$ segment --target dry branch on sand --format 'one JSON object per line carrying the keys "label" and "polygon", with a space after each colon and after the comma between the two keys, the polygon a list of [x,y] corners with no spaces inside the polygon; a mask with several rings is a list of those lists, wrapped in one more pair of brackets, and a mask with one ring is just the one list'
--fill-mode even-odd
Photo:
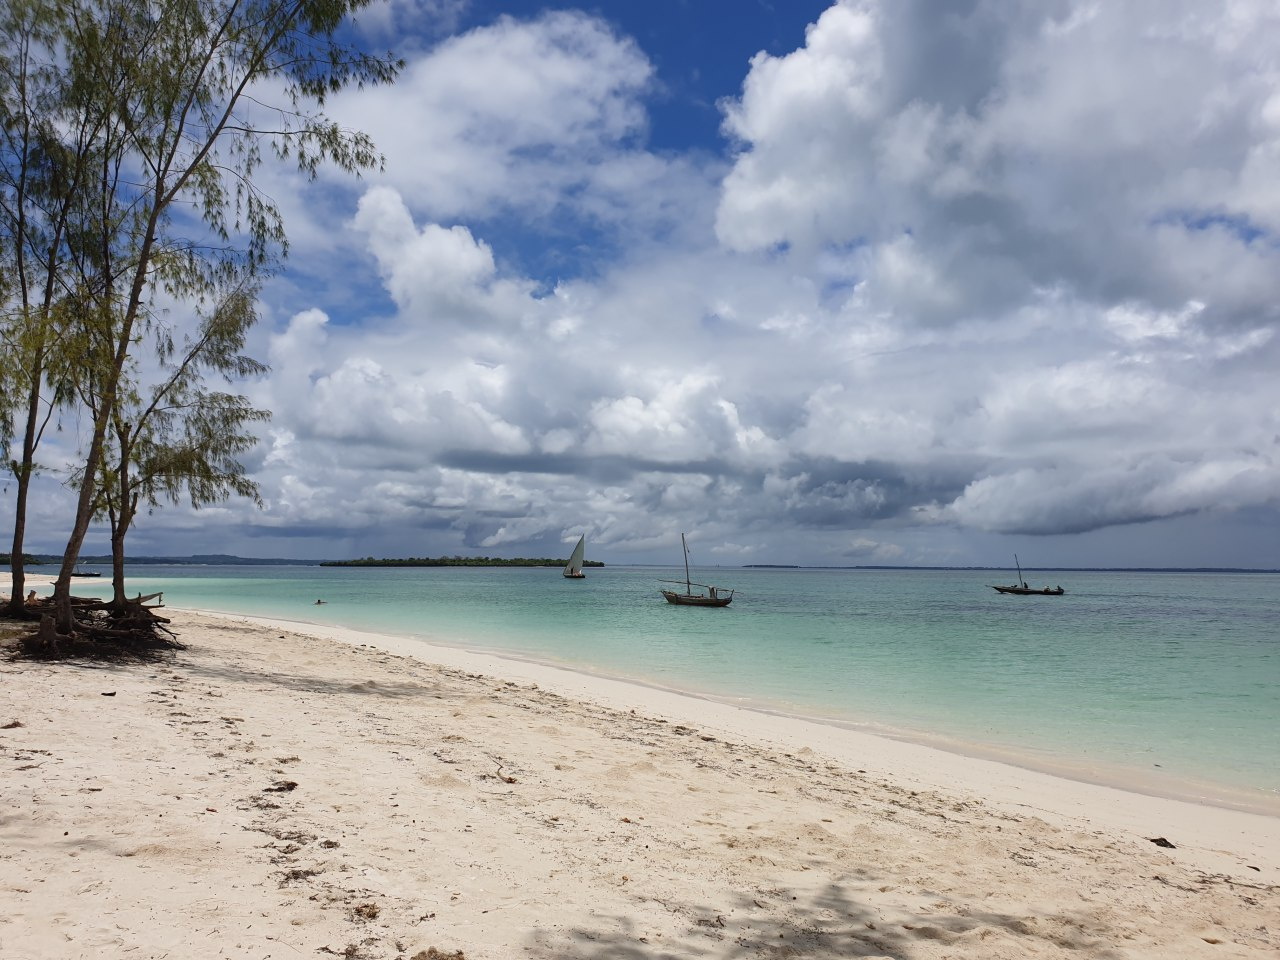
{"label": "dry branch on sand", "polygon": [[123,604],[93,598],[71,597],[74,629],[68,634],[57,632],[54,611],[37,606],[28,611],[39,616],[39,626],[19,637],[16,655],[32,659],[53,660],[78,658],[100,660],[148,659],[182,647],[175,634],[166,627],[170,619],[156,613],[162,594],[155,593],[124,600]]}

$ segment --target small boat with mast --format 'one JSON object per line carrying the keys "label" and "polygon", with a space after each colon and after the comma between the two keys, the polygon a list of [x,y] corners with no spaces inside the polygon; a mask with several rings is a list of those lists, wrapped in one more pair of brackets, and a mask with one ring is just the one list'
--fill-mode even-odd
{"label": "small boat with mast", "polygon": [[1025,595],[1063,595],[1064,591],[1062,587],[1051,588],[1047,586],[1043,588],[1033,588],[1026,583],[1022,575],[1017,555],[1015,554],[1015,563],[1018,574],[1018,583],[1014,585],[991,585],[993,589],[1002,594]]}
{"label": "small boat with mast", "polygon": [[[688,560],[688,551],[685,534],[681,533],[686,575],[685,581],[671,580],[659,580],[660,583],[684,584],[684,592],[660,587],[660,591],[669,604],[710,607],[727,607],[733,599],[734,589],[730,588],[727,596],[721,592],[723,588],[710,585],[692,582],[690,578]],[[700,591],[695,592],[692,588],[698,586]]]}
{"label": "small boat with mast", "polygon": [[574,549],[569,561],[564,568],[562,577],[572,579],[585,579],[585,575],[582,570],[585,553],[585,534],[583,534]]}

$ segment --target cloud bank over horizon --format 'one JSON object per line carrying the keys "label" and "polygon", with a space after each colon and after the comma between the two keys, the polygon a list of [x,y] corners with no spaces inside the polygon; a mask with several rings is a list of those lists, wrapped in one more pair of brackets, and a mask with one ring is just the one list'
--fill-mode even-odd
{"label": "cloud bank over horizon", "polygon": [[590,555],[616,562],[667,562],[684,529],[709,563],[1004,564],[1014,548],[1046,565],[1280,566],[1280,342],[1280,65],[1280,9],[1258,1],[1211,9],[1194,2],[967,4],[841,0],[807,27],[803,46],[743,63],[740,92],[719,104],[719,127],[682,151],[647,146],[668,86],[659,40],[627,34],[595,13],[571,10],[499,18],[420,45],[396,86],[341,93],[329,106],[334,118],[370,133],[386,156],[385,171],[362,181],[274,179],[294,246],[287,273],[268,286],[255,347],[273,371],[248,390],[274,416],[250,465],[268,506],[158,511],[133,534],[135,553],[226,553],[306,557],[562,553],[585,531]]}

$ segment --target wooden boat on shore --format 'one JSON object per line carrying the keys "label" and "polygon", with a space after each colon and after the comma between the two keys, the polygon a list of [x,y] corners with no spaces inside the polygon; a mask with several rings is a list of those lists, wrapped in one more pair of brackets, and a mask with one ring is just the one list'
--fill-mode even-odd
{"label": "wooden boat on shore", "polygon": [[991,585],[993,589],[1002,594],[1023,595],[1064,595],[1064,589],[1060,586],[1053,588],[1046,586],[1042,588],[1033,588],[1026,583],[1021,573],[1019,561],[1015,553],[1015,563],[1018,574],[1018,583],[1013,585]]}
{"label": "wooden boat on shore", "polygon": [[585,575],[582,571],[585,553],[585,533],[580,538],[570,558],[563,571],[563,577],[571,579],[585,579]]}
{"label": "wooden boat on shore", "polygon": [[[668,603],[676,605],[711,607],[726,607],[732,602],[734,590],[730,589],[727,595],[721,593],[722,588],[716,586],[692,582],[690,578],[688,563],[688,551],[684,533],[682,532],[682,547],[685,561],[686,577],[685,581],[671,580],[659,580],[660,583],[684,584],[685,588],[683,592],[663,588],[659,590]],[[692,591],[694,586],[700,587],[698,592]]]}

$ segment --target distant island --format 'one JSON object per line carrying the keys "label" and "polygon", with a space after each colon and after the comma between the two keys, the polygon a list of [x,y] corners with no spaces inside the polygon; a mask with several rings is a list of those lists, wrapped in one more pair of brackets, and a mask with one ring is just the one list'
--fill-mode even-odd
{"label": "distant island", "polygon": [[[24,565],[30,566],[39,565],[48,561],[34,555],[24,553],[22,556]],[[12,553],[2,553],[0,556],[0,565],[8,566],[12,565]]]}
{"label": "distant island", "polygon": [[[368,566],[405,567],[466,566],[485,567],[512,566],[531,567],[563,567],[568,560],[545,558],[448,557],[389,559],[367,558],[338,561],[324,561],[282,558],[252,558],[223,554],[207,554],[184,556],[128,556],[125,565],[220,566]],[[1050,571],[1068,573],[1259,574],[1280,574],[1277,568],[1206,567],[1065,567],[1040,565],[1022,568],[1029,572]],[[742,569],[983,572],[992,570],[1003,571],[1006,567],[982,566],[838,565],[819,565],[759,563],[742,565]],[[45,565],[61,566],[61,555],[24,553],[24,564],[31,567]],[[111,555],[81,555],[77,563],[84,565],[111,566]],[[11,555],[4,551],[0,556],[0,568],[11,566]],[[584,567],[605,567],[601,561],[584,561]],[[666,564],[623,564],[627,566],[667,567]]]}
{"label": "distant island", "polygon": [[[563,567],[568,563],[568,559],[540,558],[512,558],[451,556],[434,558],[376,558],[370,557],[340,561],[322,561],[319,566],[328,567],[430,567],[453,566],[476,567]],[[603,567],[605,563],[598,561],[584,561],[583,567]]]}
{"label": "distant island", "polygon": [[[175,556],[128,556],[125,562],[129,565],[197,565],[204,566],[231,565],[301,565],[314,566],[316,561],[278,558],[247,558],[222,554],[209,555]],[[24,554],[24,565],[62,564],[61,555],[43,554]],[[77,563],[91,565],[112,565],[111,555],[81,555]],[[4,553],[0,555],[0,565],[11,565],[11,554]]]}

